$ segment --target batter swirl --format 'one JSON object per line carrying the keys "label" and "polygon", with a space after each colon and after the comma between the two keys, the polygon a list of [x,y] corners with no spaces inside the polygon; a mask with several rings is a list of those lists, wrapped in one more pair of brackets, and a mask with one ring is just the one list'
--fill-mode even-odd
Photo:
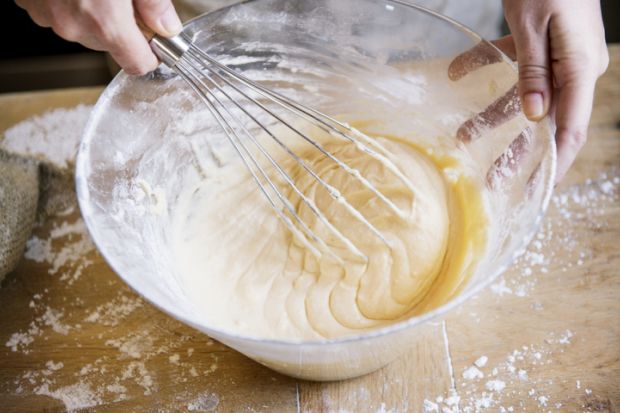
{"label": "batter swirl", "polygon": [[[431,310],[456,296],[484,254],[487,226],[483,188],[466,157],[457,147],[433,152],[413,140],[394,137],[376,138],[389,152],[389,158],[413,185],[413,192],[381,162],[361,153],[351,144],[327,137],[316,137],[337,157],[358,170],[406,214],[400,218],[366,188],[327,158],[314,151],[302,152],[302,157],[325,181],[337,188],[366,219],[382,233],[388,245],[358,221],[311,176],[284,156],[279,161],[306,195],[325,213],[328,219],[368,257],[367,263],[351,258],[342,265],[329,258],[314,255],[280,223],[276,215],[256,188],[256,184],[240,162],[225,166],[195,187],[184,190],[174,213],[173,247],[180,269],[178,276],[188,296],[210,324],[227,331],[264,338],[299,340],[332,338],[355,334],[397,322]],[[289,199],[305,222],[344,257],[348,251],[317,218],[293,191],[288,191]]]}

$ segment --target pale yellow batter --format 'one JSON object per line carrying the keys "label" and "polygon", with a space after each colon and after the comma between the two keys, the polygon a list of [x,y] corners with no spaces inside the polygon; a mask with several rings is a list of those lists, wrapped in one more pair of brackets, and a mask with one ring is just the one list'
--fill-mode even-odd
{"label": "pale yellow batter", "polygon": [[[431,146],[415,138],[381,137],[376,140],[389,151],[388,158],[412,184],[411,189],[380,161],[362,153],[352,145],[332,137],[313,134],[314,138],[351,167],[358,170],[405,213],[401,218],[349,174],[315,151],[301,146],[295,148],[321,178],[338,189],[344,196],[387,239],[388,245],[376,236],[285,154],[271,150],[307,197],[312,199],[333,225],[367,257],[367,261],[360,260],[320,221],[292,190],[287,190],[286,195],[306,223],[321,236],[344,261],[344,265],[325,254],[317,257],[281,223],[240,161],[209,172],[207,178],[197,186],[183,191],[174,214],[172,245],[180,270],[178,275],[181,285],[199,311],[212,326],[243,335],[294,340],[340,337],[387,325],[429,311],[456,296],[484,254],[487,229],[484,186],[476,176],[475,169],[464,152],[441,141]],[[287,187],[279,180],[281,190]]]}

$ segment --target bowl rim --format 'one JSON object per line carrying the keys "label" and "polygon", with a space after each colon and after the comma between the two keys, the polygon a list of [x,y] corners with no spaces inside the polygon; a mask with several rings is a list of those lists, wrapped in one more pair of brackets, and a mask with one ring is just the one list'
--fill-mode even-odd
{"label": "bowl rim", "polygon": [[[554,187],[557,165],[557,156],[555,140],[552,135],[550,139],[551,151],[550,179],[545,183],[543,200],[531,230],[522,239],[518,247],[507,262],[495,270],[491,275],[474,287],[432,310],[422,314],[385,326],[355,334],[334,338],[304,340],[300,339],[273,339],[240,334],[224,329],[204,325],[191,320],[174,308],[165,307],[141,292],[138,284],[129,281],[118,271],[107,253],[100,249],[97,240],[91,235],[99,253],[115,273],[138,294],[159,310],[196,329],[224,342],[241,340],[262,345],[293,347],[323,347],[378,339],[439,318],[462,304],[492,283],[525,252],[527,246],[538,231],[543,218],[549,206]],[[484,39],[473,30],[451,18],[431,9],[412,3],[407,0],[382,0],[386,5],[393,4],[411,8],[434,17],[451,25],[478,42],[485,42],[499,53],[503,62],[508,64],[514,71],[518,71],[518,65],[500,49],[491,42]],[[83,169],[85,145],[82,141],[77,155],[75,178],[78,204],[89,233],[94,225],[89,215],[84,213],[86,208],[83,204],[88,198],[88,186],[85,179],[79,175]],[[97,106],[108,103],[108,98],[115,88],[106,87],[95,106],[84,130],[84,138],[99,118]],[[183,23],[185,28],[207,15],[231,9],[247,3],[261,2],[265,0],[245,0],[204,13]],[[553,136],[554,127],[548,115],[540,122],[546,122]],[[122,70],[117,76],[123,76]]]}

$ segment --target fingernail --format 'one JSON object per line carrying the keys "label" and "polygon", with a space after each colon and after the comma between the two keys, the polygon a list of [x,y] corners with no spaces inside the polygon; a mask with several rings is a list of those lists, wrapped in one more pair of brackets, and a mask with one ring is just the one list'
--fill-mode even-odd
{"label": "fingernail", "polygon": [[525,114],[529,119],[533,120],[537,120],[541,118],[544,114],[544,106],[543,97],[541,93],[533,92],[535,93],[528,93],[523,96],[523,110]]}
{"label": "fingernail", "polygon": [[167,31],[169,35],[175,35],[179,33],[182,29],[182,24],[180,20],[173,7],[169,7],[163,15],[160,20],[161,26]]}

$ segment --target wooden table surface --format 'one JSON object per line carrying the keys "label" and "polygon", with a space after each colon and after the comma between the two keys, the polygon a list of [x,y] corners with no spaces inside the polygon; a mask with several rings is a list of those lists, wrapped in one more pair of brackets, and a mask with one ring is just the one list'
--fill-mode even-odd
{"label": "wooden table surface", "polygon": [[[15,272],[7,276],[0,289],[0,343],[7,343],[0,348],[0,412],[58,412],[68,410],[95,412],[215,411],[220,412],[579,412],[613,412],[620,408],[620,161],[620,45],[610,46],[611,65],[598,85],[589,141],[563,183],[559,186],[539,234],[526,253],[498,282],[453,312],[422,330],[423,338],[406,355],[377,372],[352,380],[328,383],[305,382],[280,375],[158,311],[127,288],[79,232],[81,220],[77,211],[53,218],[34,229],[39,240],[53,239],[48,246],[57,259],[40,262],[24,258]],[[47,109],[94,102],[102,88],[0,95],[0,130]],[[87,251],[76,257],[75,251]]]}

